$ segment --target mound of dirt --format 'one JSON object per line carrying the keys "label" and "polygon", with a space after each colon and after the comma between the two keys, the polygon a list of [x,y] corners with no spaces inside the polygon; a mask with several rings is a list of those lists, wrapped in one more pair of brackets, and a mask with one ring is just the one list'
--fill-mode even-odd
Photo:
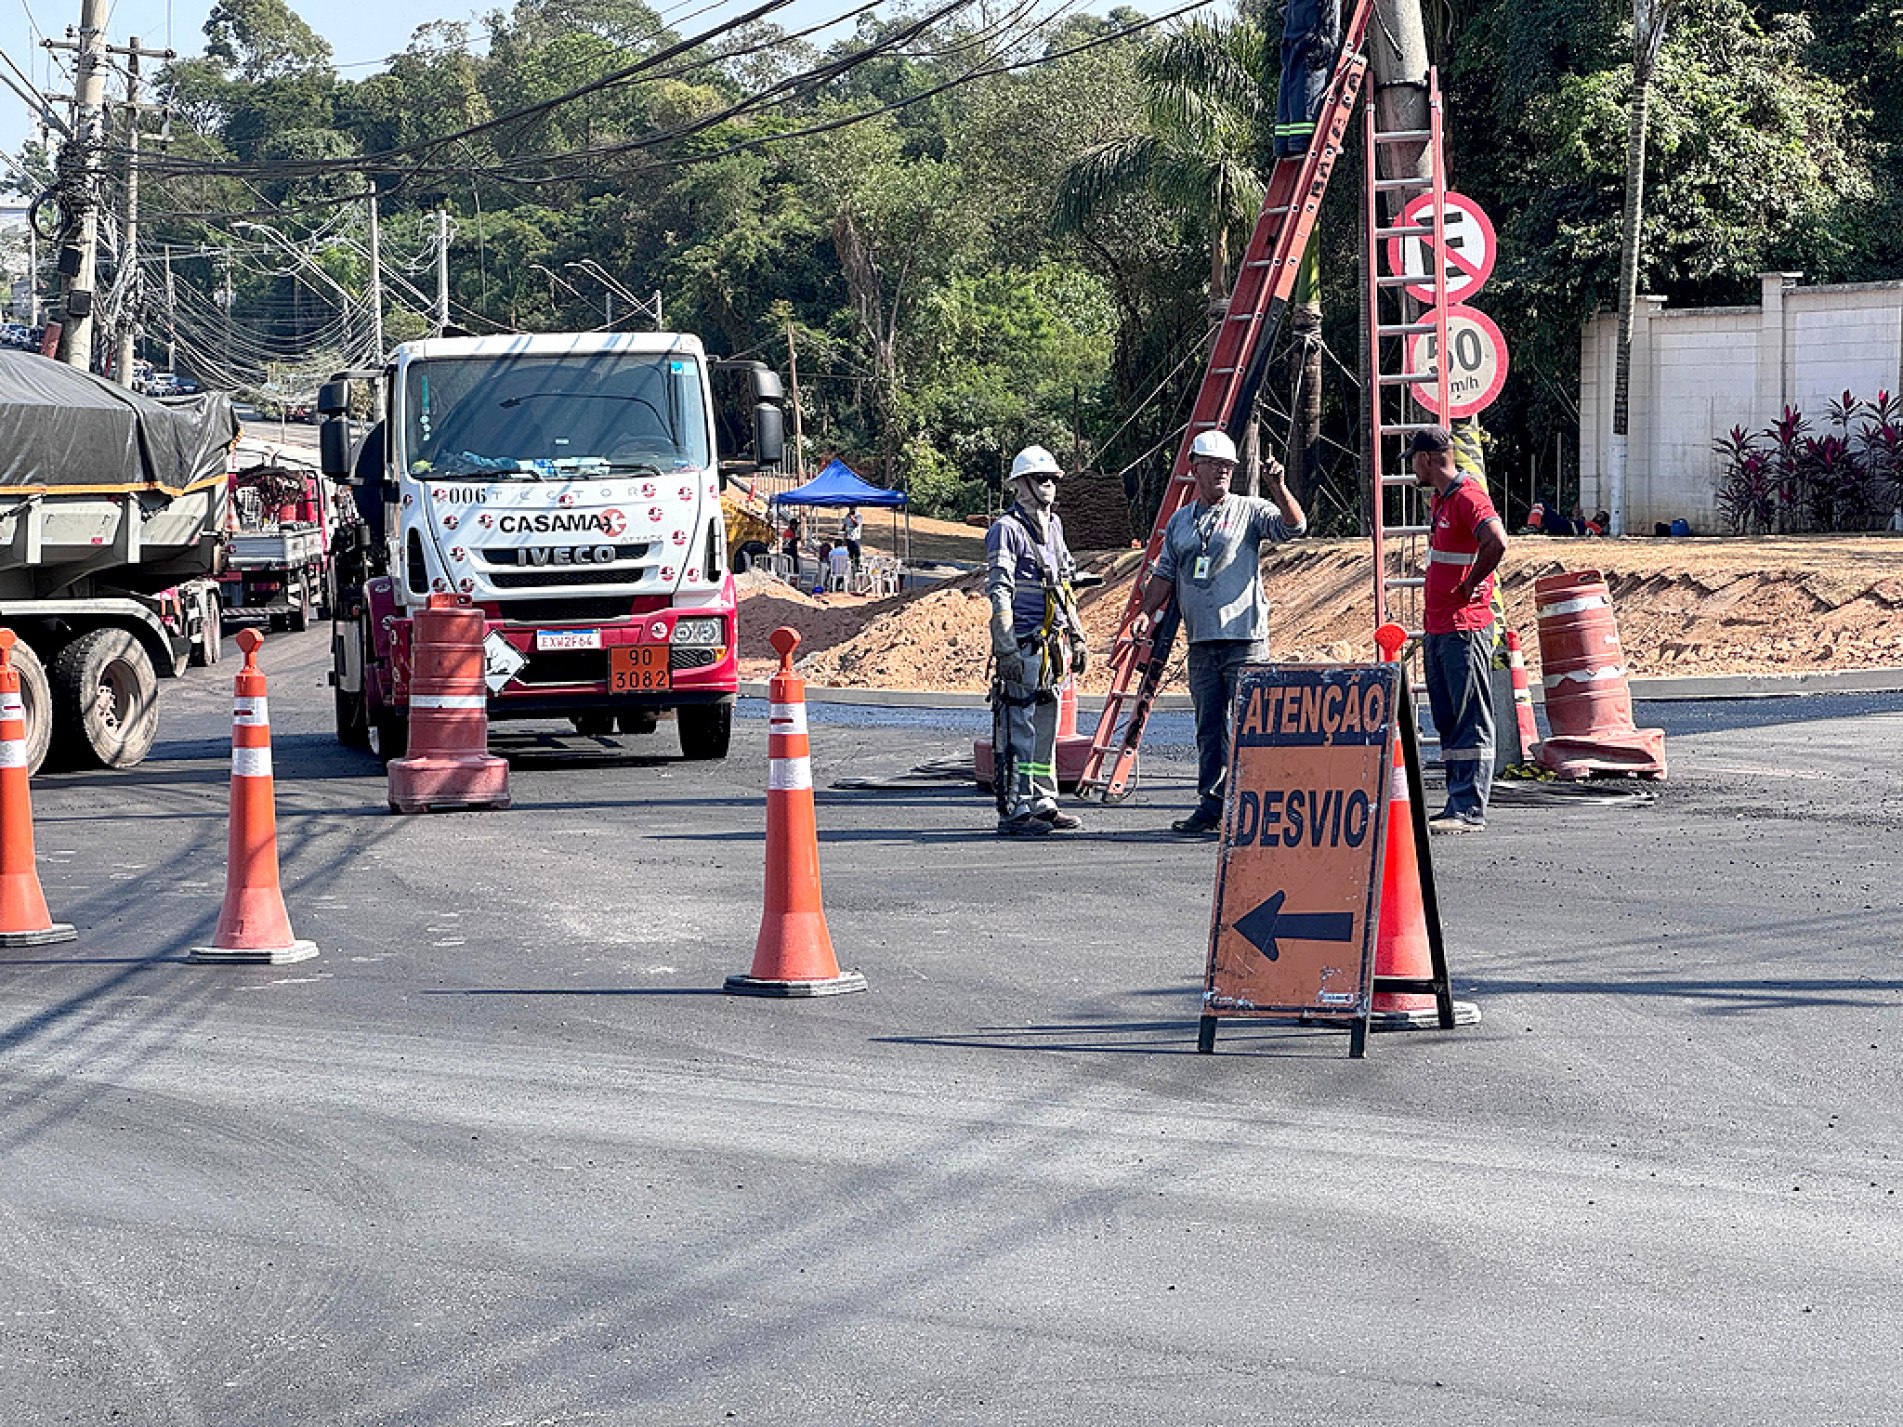
{"label": "mound of dirt", "polygon": [[[1903,541],[1884,536],[1694,540],[1568,540],[1521,537],[1513,542],[1501,581],[1510,622],[1525,634],[1529,665],[1539,668],[1532,592],[1539,576],[1595,568],[1605,573],[1633,675],[1782,674],[1903,665]],[[801,672],[815,684],[976,692],[984,687],[989,651],[981,576],[975,575],[879,601],[797,595],[782,585],[742,593],[741,644],[745,677],[757,677],[771,661],[765,635],[779,623],[793,624],[803,634]],[[1371,658],[1372,565],[1366,541],[1302,541],[1272,549],[1262,561],[1276,655],[1292,661],[1344,661]],[[1122,617],[1140,555],[1126,551],[1089,560],[1108,580],[1079,599],[1095,658],[1083,686],[1091,693],[1106,687],[1105,653]],[[1181,688],[1181,668],[1165,688]]]}

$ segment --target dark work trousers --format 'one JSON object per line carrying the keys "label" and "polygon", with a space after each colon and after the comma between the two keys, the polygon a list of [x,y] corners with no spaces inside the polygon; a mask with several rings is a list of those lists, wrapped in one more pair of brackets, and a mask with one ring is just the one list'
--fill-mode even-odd
{"label": "dark work trousers", "polygon": [[1274,156],[1280,158],[1301,156],[1310,145],[1342,40],[1340,0],[1287,0],[1274,134]]}
{"label": "dark work trousers", "polygon": [[1490,670],[1494,639],[1492,624],[1483,629],[1442,634],[1429,633],[1424,636],[1424,674],[1432,715],[1439,735],[1448,793],[1446,811],[1460,815],[1485,817],[1493,775],[1494,725]]}
{"label": "dark work trousers", "polygon": [[1268,641],[1220,640],[1191,643],[1188,655],[1188,681],[1194,709],[1198,762],[1198,816],[1211,822],[1221,819],[1229,760],[1232,713],[1241,665],[1269,659]]}

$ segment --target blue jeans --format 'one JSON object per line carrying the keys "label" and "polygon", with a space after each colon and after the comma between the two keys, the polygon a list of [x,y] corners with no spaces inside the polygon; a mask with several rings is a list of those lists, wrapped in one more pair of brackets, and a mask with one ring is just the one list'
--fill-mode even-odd
{"label": "blue jeans", "polygon": [[1424,635],[1424,675],[1433,719],[1440,738],[1448,792],[1447,812],[1484,818],[1492,784],[1494,751],[1494,722],[1490,671],[1495,632],[1491,624],[1482,630]]}
{"label": "blue jeans", "polygon": [[1188,682],[1194,708],[1198,763],[1198,816],[1213,823],[1222,816],[1230,749],[1232,711],[1242,664],[1266,661],[1270,655],[1267,640],[1220,640],[1191,643],[1188,653]]}

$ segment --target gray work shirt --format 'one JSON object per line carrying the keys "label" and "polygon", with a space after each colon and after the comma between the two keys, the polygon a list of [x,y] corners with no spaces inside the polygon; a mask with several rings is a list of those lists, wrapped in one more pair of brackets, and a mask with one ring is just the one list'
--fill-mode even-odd
{"label": "gray work shirt", "polygon": [[[1053,511],[1041,517],[1045,533],[1042,549],[1014,508],[991,525],[986,534],[987,568],[987,594],[1002,590],[1010,595],[1014,634],[1020,641],[1036,633],[1046,617],[1045,574],[1046,567],[1061,581],[1069,581],[1076,567],[1064,540],[1061,521]],[[1067,617],[1060,615],[1059,624],[1068,623]]]}
{"label": "gray work shirt", "polygon": [[1194,500],[1177,511],[1168,523],[1155,574],[1172,582],[1189,643],[1225,640],[1262,640],[1268,637],[1268,602],[1263,591],[1259,566],[1262,543],[1284,541],[1304,534],[1306,526],[1286,523],[1278,506],[1266,499],[1231,493],[1213,508]]}

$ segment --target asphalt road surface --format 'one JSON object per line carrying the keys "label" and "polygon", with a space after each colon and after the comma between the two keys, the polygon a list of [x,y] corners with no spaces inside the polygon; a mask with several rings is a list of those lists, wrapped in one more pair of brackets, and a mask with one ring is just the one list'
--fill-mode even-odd
{"label": "asphalt road surface", "polygon": [[764,711],[749,705],[726,764],[678,762],[670,728],[623,745],[505,731],[517,807],[508,813],[391,817],[375,763],[330,741],[321,632],[269,641],[284,876],[295,925],[323,954],[288,968],[194,967],[181,955],[212,928],[223,881],[229,662],[166,686],[162,741],[141,769],[35,781],[42,879],[77,944],[0,953],[0,1414],[4,1424],[1109,1424],[1894,1424],[1903,1238],[1897,876],[1903,701],[1874,699],[1701,707],[1671,736],[1672,779],[1654,805],[1501,803],[1487,835],[1436,843],[1457,985],[1486,1015],[1473,1030],[1380,1036],[1358,1063],[1337,1033],[1228,1026],[1213,1057],[1193,1053],[1215,852],[1159,834],[1190,802],[1182,729],[1165,723],[1140,794],[1072,838],[1030,845],[992,838],[990,806],[965,790],[827,791],[957,751],[972,717],[814,710],[826,901],[834,942],[869,994],[779,1003],[718,994],[751,960],[763,860]]}

